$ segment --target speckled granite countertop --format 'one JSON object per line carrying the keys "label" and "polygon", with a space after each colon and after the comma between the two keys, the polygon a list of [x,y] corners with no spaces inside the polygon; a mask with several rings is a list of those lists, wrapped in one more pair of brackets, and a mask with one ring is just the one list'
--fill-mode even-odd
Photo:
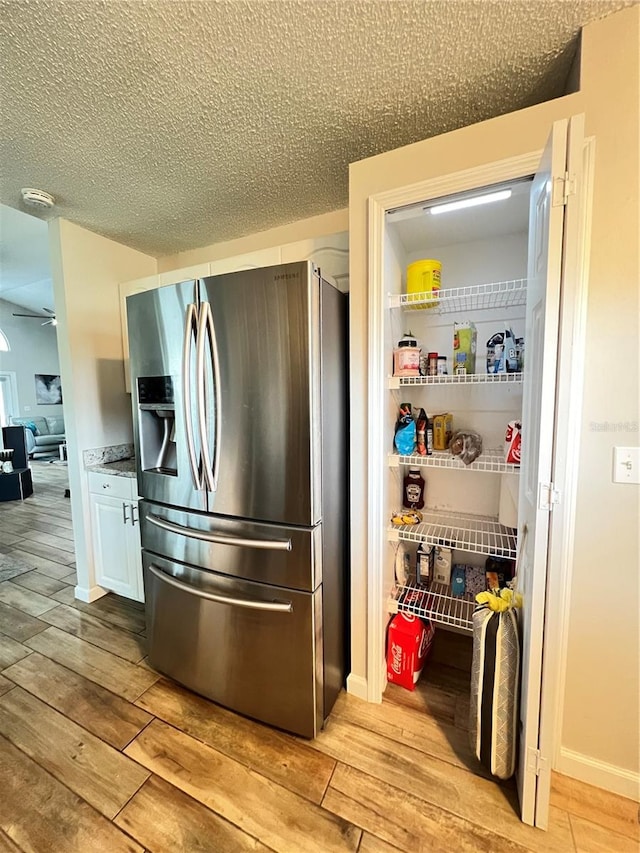
{"label": "speckled granite countertop", "polygon": [[135,458],[131,458],[107,463],[86,466],[86,470],[99,473],[124,477],[136,478],[136,462]]}

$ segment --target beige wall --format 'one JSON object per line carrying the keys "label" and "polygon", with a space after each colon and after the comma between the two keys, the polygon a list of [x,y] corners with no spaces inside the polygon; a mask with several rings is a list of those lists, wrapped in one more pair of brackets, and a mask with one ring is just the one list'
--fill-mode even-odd
{"label": "beige wall", "polygon": [[[638,241],[640,232],[639,211],[640,102],[639,59],[640,8],[635,7],[588,26],[583,33],[582,86],[587,135],[595,137],[594,189],[580,465],[566,679],[566,697],[562,741],[561,767],[570,768],[571,751],[626,770],[638,772],[640,719],[639,700],[639,552],[640,486],[611,483],[613,447],[638,445],[640,412],[638,365],[640,267]],[[615,432],[595,430],[592,425],[605,423],[636,425]],[[604,588],[609,589],[616,603],[604,601]]]}
{"label": "beige wall", "polygon": [[[587,133],[596,137],[593,229],[590,256],[589,303],[576,552],[566,558],[573,568],[562,738],[562,750],[557,756],[561,769],[578,776],[590,761],[602,765],[601,784],[608,772],[621,777],[638,772],[639,669],[638,664],[638,486],[611,484],[611,456],[613,444],[638,444],[638,433],[590,432],[591,421],[638,421],[638,147],[638,29],[640,9],[635,7],[589,26],[584,33],[581,92],[353,164],[350,170],[351,411],[367,411],[367,199],[371,195],[542,149],[554,120],[585,112]],[[352,579],[352,668],[355,678],[367,678],[367,546],[366,515],[355,505],[352,517]],[[360,435],[352,435],[352,482],[358,482],[360,494],[367,476],[368,456]],[[606,601],[607,588],[615,602]]]}
{"label": "beige wall", "polygon": [[49,226],[51,260],[58,325],[59,354],[64,398],[65,422],[68,444],[69,476],[75,537],[79,596],[95,595],[92,551],[88,544],[90,533],[89,502],[82,456],[83,450],[132,442],[132,426],[129,395],[125,393],[118,284],[122,281],[155,274],[157,265],[155,259],[90,232],[62,219],[56,219]]}
{"label": "beige wall", "polygon": [[348,209],[343,209],[296,222],[233,240],[213,244],[200,248],[161,258],[158,262],[158,272],[165,272],[215,260],[224,259],[304,240],[332,235],[348,230]]}
{"label": "beige wall", "polygon": [[13,313],[38,313],[4,300],[0,300],[0,328],[9,340],[10,352],[0,352],[0,370],[15,372],[16,376],[19,408],[10,414],[17,417],[49,416],[64,417],[63,405],[38,405],[36,401],[35,374],[43,374],[58,375],[60,371],[57,342],[57,328],[52,325],[42,325],[43,321],[29,318],[14,317]]}

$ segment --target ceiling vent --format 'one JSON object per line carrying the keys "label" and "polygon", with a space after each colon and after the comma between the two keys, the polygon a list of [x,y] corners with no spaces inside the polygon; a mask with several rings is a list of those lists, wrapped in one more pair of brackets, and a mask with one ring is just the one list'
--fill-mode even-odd
{"label": "ceiling vent", "polygon": [[33,188],[22,188],[21,192],[24,203],[30,206],[42,209],[48,209],[53,208],[55,201],[54,197],[45,191]]}

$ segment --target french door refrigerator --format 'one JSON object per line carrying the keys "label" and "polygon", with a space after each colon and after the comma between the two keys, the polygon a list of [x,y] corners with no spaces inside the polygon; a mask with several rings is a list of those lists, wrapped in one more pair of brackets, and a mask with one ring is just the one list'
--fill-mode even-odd
{"label": "french door refrigerator", "polygon": [[345,679],[347,488],[347,398],[346,297],[324,279],[311,262],[301,262],[184,282],[133,295],[127,299],[132,379],[132,397],[139,494],[149,660],[154,667],[194,691],[243,714],[306,737],[313,737],[323,724]]}

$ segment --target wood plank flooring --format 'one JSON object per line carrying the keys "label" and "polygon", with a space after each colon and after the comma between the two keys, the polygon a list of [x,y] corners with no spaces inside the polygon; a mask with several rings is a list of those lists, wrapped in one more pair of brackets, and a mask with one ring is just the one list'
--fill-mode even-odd
{"label": "wood plank flooring", "polygon": [[33,462],[34,495],[25,501],[0,503],[0,853],[97,853],[278,851],[282,853],[331,853],[335,851],[433,853],[638,853],[638,804],[554,775],[550,828],[545,834],[520,823],[513,783],[497,784],[476,762],[467,744],[468,678],[459,668],[468,658],[464,641],[452,640],[452,658],[436,651],[415,693],[390,686],[381,705],[371,705],[342,693],[322,733],[311,743],[241,717],[179,687],[152,670],[146,659],[144,610],[139,604],[110,595],[90,605],[74,600],[76,577],[65,465]]}

